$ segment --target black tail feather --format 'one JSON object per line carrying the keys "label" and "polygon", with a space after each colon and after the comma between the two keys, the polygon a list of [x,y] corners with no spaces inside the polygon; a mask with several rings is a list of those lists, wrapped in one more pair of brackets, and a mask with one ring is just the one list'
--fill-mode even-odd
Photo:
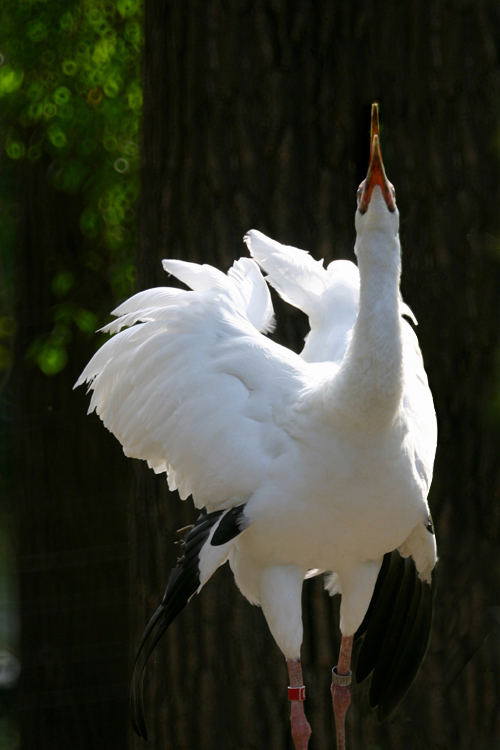
{"label": "black tail feather", "polygon": [[370,689],[370,703],[372,707],[379,706],[382,698],[385,694],[388,683],[390,679],[394,658],[397,652],[412,603],[415,586],[416,570],[411,560],[407,558],[404,562],[404,572],[403,577],[392,612],[388,615],[385,635],[377,659],[371,680]]}
{"label": "black tail feather", "polygon": [[388,681],[385,692],[378,704],[378,721],[384,721],[400,703],[411,686],[418,672],[426,652],[430,636],[432,620],[432,608],[435,583],[435,572],[434,570],[432,586],[417,579],[417,584],[415,588],[420,590],[420,595],[416,615],[414,619],[413,626],[408,628],[409,632],[402,635],[400,646],[400,653],[395,655],[391,669],[390,679]]}
{"label": "black tail feather", "polygon": [[355,636],[356,642],[362,639],[357,658],[356,679],[359,683],[371,675],[369,698],[371,707],[378,707],[378,720],[384,722],[398,705],[409,689],[422,663],[430,637],[433,599],[436,582],[436,575],[434,570],[432,586],[421,580],[418,575],[412,558],[403,559],[396,550],[385,555],[369,609]]}
{"label": "black tail feather", "polygon": [[385,636],[388,619],[398,593],[404,574],[404,561],[396,551],[385,556],[389,558],[389,567],[386,573],[383,583],[378,592],[374,591],[372,598],[373,607],[367,613],[361,627],[365,633],[363,642],[359,651],[356,669],[356,681],[363,682],[374,670],[381,646]]}
{"label": "black tail feather", "polygon": [[143,662],[142,667],[138,673],[137,672],[139,657],[146,643],[148,638],[156,626],[158,625],[157,633],[161,626],[157,624],[163,616],[163,607],[160,606],[155,613],[149,622],[144,632],[139,645],[134,662],[134,666],[131,680],[129,696],[129,709],[134,730],[138,735],[148,741],[148,733],[145,718],[143,700],[143,675],[150,654],[148,653]]}

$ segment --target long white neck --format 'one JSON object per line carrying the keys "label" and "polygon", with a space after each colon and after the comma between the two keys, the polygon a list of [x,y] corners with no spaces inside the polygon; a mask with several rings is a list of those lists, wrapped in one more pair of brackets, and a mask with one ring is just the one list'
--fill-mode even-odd
{"label": "long white neck", "polygon": [[399,304],[399,285],[401,269],[400,246],[397,230],[398,216],[390,215],[381,195],[374,194],[369,209],[371,216],[356,217],[358,234],[355,249],[357,255],[360,275],[360,303],[352,337],[340,369],[332,382],[329,396],[331,408],[349,422],[359,423],[368,431],[375,431],[392,423],[399,409],[403,390],[403,353],[401,323]]}

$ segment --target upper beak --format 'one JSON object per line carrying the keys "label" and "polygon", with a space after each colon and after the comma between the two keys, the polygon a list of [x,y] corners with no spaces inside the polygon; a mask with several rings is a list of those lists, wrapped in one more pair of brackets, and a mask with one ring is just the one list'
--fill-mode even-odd
{"label": "upper beak", "polygon": [[380,187],[387,206],[390,211],[395,211],[394,188],[388,180],[385,173],[380,146],[379,126],[378,115],[378,104],[374,103],[372,107],[371,134],[370,159],[367,176],[360,186],[360,196],[358,209],[362,214],[367,211],[373,190],[376,184]]}

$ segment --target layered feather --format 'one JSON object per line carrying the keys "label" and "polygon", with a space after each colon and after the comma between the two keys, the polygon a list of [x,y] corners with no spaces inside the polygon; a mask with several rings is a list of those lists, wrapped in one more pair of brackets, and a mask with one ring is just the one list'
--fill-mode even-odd
{"label": "layered feather", "polygon": [[145,460],[157,472],[167,471],[170,489],[178,489],[182,499],[192,494],[196,505],[214,510],[232,505],[235,497],[248,497],[258,488],[273,453],[269,448],[288,438],[277,418],[277,405],[304,387],[304,363],[297,355],[267,339],[258,332],[257,327],[268,330],[272,323],[272,308],[268,289],[254,261],[244,258],[236,262],[227,276],[209,267],[166,260],[165,268],[196,288],[194,292],[165,288],[140,292],[115,310],[119,319],[103,329],[117,334],[103,345],[86,367],[76,385],[88,382],[92,393],[89,411],[96,411],[106,426],[121,442],[126,455]]}
{"label": "layered feather", "polygon": [[[238,260],[226,275],[210,266],[167,260],[163,267],[192,288],[188,291],[165,287],[139,293],[115,309],[118,319],[104,329],[115,334],[92,359],[77,383],[88,382],[92,392],[91,407],[122,443],[126,455],[146,460],[156,472],[167,472],[170,487],[212,514],[231,509],[216,544],[202,546],[171,579],[161,615],[155,615],[144,637],[159,626],[149,651],[193,593],[228,555],[239,587],[251,602],[261,603],[276,641],[287,658],[299,658],[301,637],[300,588],[307,569],[335,570],[326,583],[330,591],[342,593],[341,626],[345,634],[353,633],[365,617],[383,554],[398,547],[402,556],[412,556],[420,577],[406,576],[402,602],[387,610],[398,623],[417,609],[416,619],[422,618],[416,581],[429,580],[436,560],[435,538],[425,529],[429,513],[426,501],[435,449],[435,415],[418,344],[412,328],[399,317],[408,311],[399,299],[399,241],[393,237],[389,252],[393,261],[388,276],[377,270],[380,288],[373,284],[363,310],[375,336],[356,329],[360,299],[359,272],[352,262],[336,261],[326,269],[297,248],[287,248],[252,230],[245,240],[281,296],[308,314],[311,328],[301,357],[261,335],[272,328],[273,314],[268,288],[254,260]],[[414,669],[423,631],[410,631],[404,624],[405,641],[394,641],[398,627],[391,628],[391,643],[402,658],[394,663],[396,688],[381,686],[372,651],[366,646],[368,673],[374,673],[376,705],[391,705],[407,684],[401,672],[407,642],[419,641],[408,658]],[[233,546],[233,535],[242,530],[237,508],[245,502],[249,526]],[[398,385],[394,393],[384,394],[386,371]],[[140,688],[134,699],[136,718],[142,715]],[[382,315],[378,302],[381,295],[388,307]],[[375,248],[382,258],[384,247]]]}

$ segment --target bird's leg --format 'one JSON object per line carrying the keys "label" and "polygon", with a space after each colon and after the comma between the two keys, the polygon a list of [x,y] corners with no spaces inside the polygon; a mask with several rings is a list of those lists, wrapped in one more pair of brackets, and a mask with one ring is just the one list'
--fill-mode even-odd
{"label": "bird's leg", "polygon": [[351,701],[350,690],[351,675],[350,666],[353,641],[354,636],[343,636],[342,638],[338,664],[332,671],[332,683],[331,688],[336,729],[337,745],[337,750],[345,750],[345,719],[346,713]]}
{"label": "bird's leg", "polygon": [[300,659],[287,659],[287,663],[290,685],[288,689],[288,696],[291,702],[291,730],[296,750],[307,750],[309,738],[311,734],[311,729],[304,712],[303,702],[305,699],[305,687],[303,684],[302,669]]}

